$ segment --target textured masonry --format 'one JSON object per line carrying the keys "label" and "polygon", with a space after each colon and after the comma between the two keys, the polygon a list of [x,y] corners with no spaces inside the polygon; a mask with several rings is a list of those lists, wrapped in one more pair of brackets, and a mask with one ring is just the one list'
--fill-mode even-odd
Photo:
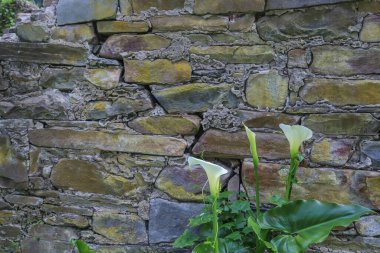
{"label": "textured masonry", "polygon": [[[262,198],[267,203],[271,196],[284,188],[285,172],[289,150],[288,143],[278,127],[280,123],[305,125],[314,131],[314,137],[303,146],[305,159],[300,168],[293,196],[299,198],[314,198],[341,203],[359,203],[380,212],[380,2],[375,0],[129,0],[44,0],[43,8],[18,15],[17,24],[0,38],[0,252],[37,253],[57,253],[70,252],[70,239],[84,239],[101,253],[182,253],[190,251],[171,248],[170,244],[184,229],[189,218],[201,212],[206,175],[200,167],[190,168],[185,163],[189,155],[202,156],[226,167],[230,173],[221,180],[228,189],[255,193],[248,142],[242,127],[243,123],[257,132],[258,149],[261,161]],[[323,245],[313,247],[311,252],[354,252],[371,253],[380,251],[380,216],[375,214],[362,219],[349,228],[337,230]]]}

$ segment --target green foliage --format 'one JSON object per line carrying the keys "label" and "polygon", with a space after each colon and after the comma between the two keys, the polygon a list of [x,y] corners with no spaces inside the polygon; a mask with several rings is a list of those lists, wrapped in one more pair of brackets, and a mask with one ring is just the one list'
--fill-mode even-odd
{"label": "green foliage", "polygon": [[[258,210],[254,214],[251,209],[249,199],[241,193],[235,201],[230,198],[231,192],[223,192],[219,194],[216,211],[211,198],[202,214],[190,220],[188,229],[174,243],[174,247],[193,247],[193,253],[244,253],[249,252],[262,253],[266,252],[285,253],[304,253],[311,244],[323,242],[328,236],[334,227],[346,227],[364,215],[372,213],[370,209],[357,205],[343,205],[332,203],[326,203],[315,200],[300,200],[290,201],[293,184],[297,184],[296,173],[300,163],[304,158],[299,152],[301,144],[312,137],[312,131],[303,126],[289,126],[280,124],[290,144],[291,165],[288,174],[285,193],[281,196],[277,194],[270,201],[277,206],[263,213]],[[256,147],[255,134],[246,127],[247,134],[253,159],[255,173],[256,207],[260,207],[259,176],[258,172],[259,162]],[[215,231],[215,223],[220,227]],[[215,221],[215,212],[219,220]],[[217,236],[213,234],[218,231]]]}
{"label": "green foliage", "polygon": [[79,252],[80,253],[95,253],[97,252],[91,249],[90,248],[84,241],[80,240],[72,240],[71,242],[73,246],[77,248]]}
{"label": "green foliage", "polygon": [[[219,194],[218,203],[219,239],[219,252],[235,252],[239,253],[250,252],[254,249],[255,244],[253,231],[248,227],[247,218],[253,214],[247,197],[244,193],[239,194],[237,200],[231,200],[231,196],[236,193],[231,192],[223,192]],[[202,252],[212,246],[212,208],[210,203],[211,199],[208,202],[205,207],[202,214],[189,220],[189,228],[174,242],[174,246],[180,248],[196,246],[193,251],[196,252]],[[204,251],[209,252],[213,251]]]}
{"label": "green foliage", "polygon": [[0,0],[0,35],[4,29],[12,27],[15,23],[15,16],[18,8],[17,7],[15,0]]}

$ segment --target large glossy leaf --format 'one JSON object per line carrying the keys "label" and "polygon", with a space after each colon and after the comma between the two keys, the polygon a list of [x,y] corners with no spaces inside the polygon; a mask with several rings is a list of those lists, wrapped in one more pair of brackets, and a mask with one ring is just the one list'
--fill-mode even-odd
{"label": "large glossy leaf", "polygon": [[349,225],[354,221],[358,220],[363,215],[373,213],[370,209],[357,205],[343,205],[332,203],[326,203],[315,200],[297,200],[276,208],[271,209],[258,218],[258,223],[261,229],[267,229],[279,231],[285,234],[276,237],[271,241],[279,253],[285,253],[292,252],[296,253],[305,251],[310,244],[321,242],[326,239],[329,234],[334,227],[341,226],[345,227]]}
{"label": "large glossy leaf", "polygon": [[73,240],[72,243],[77,248],[79,252],[80,253],[96,253],[96,251],[90,249],[90,248],[84,241],[80,240]]}

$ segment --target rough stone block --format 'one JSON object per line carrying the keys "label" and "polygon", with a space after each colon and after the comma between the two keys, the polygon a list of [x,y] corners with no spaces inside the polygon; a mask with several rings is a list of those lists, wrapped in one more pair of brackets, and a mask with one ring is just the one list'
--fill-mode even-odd
{"label": "rough stone block", "polygon": [[189,63],[185,61],[174,62],[164,59],[160,59],[152,61],[147,60],[143,61],[135,60],[129,60],[125,59],[124,61],[125,73],[124,78],[125,82],[129,83],[150,84],[173,84],[185,82],[190,81],[192,69]]}
{"label": "rough stone block", "polygon": [[101,68],[97,69],[87,69],[84,75],[85,78],[91,83],[97,87],[101,89],[107,90],[112,89],[118,86],[120,77],[121,77],[121,69],[117,68]]}
{"label": "rough stone block", "polygon": [[362,218],[358,221],[355,223],[355,227],[359,234],[363,236],[369,236],[373,237],[376,236],[380,236],[380,216],[376,216],[375,215],[371,216],[367,216]]}
{"label": "rough stone block", "polygon": [[96,36],[93,25],[91,24],[80,24],[76,25],[71,25],[56,27],[54,27],[52,31],[51,38],[54,40],[64,40],[64,41],[81,43],[86,42],[92,43],[96,41]]}
{"label": "rough stone block", "polygon": [[338,7],[330,9],[309,9],[305,11],[298,11],[286,13],[279,16],[266,16],[258,20],[257,25],[257,30],[263,40],[278,42],[291,39],[302,38],[306,38],[316,36],[322,36],[326,40],[331,41],[335,39],[352,37],[353,36],[358,36],[350,33],[349,27],[356,25],[356,13],[352,7]]}
{"label": "rough stone block", "polygon": [[145,33],[149,31],[149,25],[147,22],[143,21],[101,21],[97,22],[97,30],[99,34],[110,35],[110,34],[121,33]]}
{"label": "rough stone block", "polygon": [[301,8],[319,5],[329,4],[333,4],[353,1],[351,0],[267,0],[266,10],[283,9]]}
{"label": "rough stone block", "polygon": [[127,16],[132,15],[132,11],[133,12],[131,0],[119,0],[120,10],[121,14]]}
{"label": "rough stone block", "polygon": [[167,10],[180,9],[184,8],[185,0],[135,0],[131,0],[132,2],[133,11],[136,12],[146,11],[150,9],[151,8],[155,8],[159,10]]}
{"label": "rough stone block", "polygon": [[227,30],[228,24],[228,19],[223,17],[217,17],[213,16],[207,18],[195,16],[186,15],[188,16],[160,16],[152,17],[151,20],[153,32],[168,32],[187,31],[191,31],[193,30],[209,32],[223,31]]}
{"label": "rough stone block", "polygon": [[257,45],[255,46],[219,46],[197,47],[191,47],[189,51],[191,55],[192,54],[203,56],[208,56],[212,59],[228,63],[243,64],[267,64],[274,60],[274,53],[273,49],[269,46],[265,45]]}
{"label": "rough stone block", "polygon": [[128,126],[140,133],[147,134],[175,135],[195,135],[199,131],[201,119],[197,116],[180,116],[172,115],[174,116],[166,115],[168,116],[145,117],[141,117],[134,120],[128,123]]}
{"label": "rough stone block", "polygon": [[233,105],[236,103],[236,98],[231,92],[232,86],[229,84],[221,84],[217,85],[202,83],[194,83],[190,84],[152,91],[153,96],[157,99],[161,106],[162,106],[170,113],[188,112],[186,113],[203,112],[216,105],[222,104]]}
{"label": "rough stone block", "polygon": [[362,29],[360,33],[360,40],[364,42],[380,42],[380,15],[371,15],[364,18],[363,25]]}
{"label": "rough stone block", "polygon": [[[212,129],[205,132],[194,146],[192,152],[197,155],[202,155],[205,157],[235,158],[252,157],[249,148],[249,143],[245,132],[241,131],[233,133]],[[256,132],[257,147],[259,156],[268,159],[287,159],[289,156],[289,145],[284,135],[269,133],[264,133]]]}
{"label": "rough stone block", "polygon": [[311,160],[314,162],[327,165],[337,166],[341,166],[345,164],[351,156],[352,153],[355,147],[355,139],[338,139],[324,138],[314,143],[311,153]]}
{"label": "rough stone block", "polygon": [[85,66],[87,61],[87,50],[82,47],[76,47],[64,45],[41,43],[33,44],[35,43],[11,42],[0,42],[0,60],[17,61],[35,63],[58,64],[80,66]]}
{"label": "rough stone block", "polygon": [[331,104],[340,106],[347,105],[373,105],[380,104],[380,80],[352,80],[330,79],[319,79],[316,78],[312,79],[305,79],[305,85],[301,88],[300,97],[309,104],[313,104],[320,101],[326,101]]}
{"label": "rough stone block", "polygon": [[26,24],[21,24],[17,26],[16,31],[17,36],[19,37],[21,41],[30,42],[47,42],[49,39],[49,34],[46,27],[39,25],[31,23],[24,23]]}
{"label": "rough stone block", "polygon": [[213,14],[236,13],[243,13],[260,12],[264,11],[265,4],[265,0],[237,0],[233,1],[227,0],[195,0],[194,11],[195,14],[209,14],[207,13]]}
{"label": "rough stone block", "polygon": [[58,25],[72,24],[76,23],[80,23],[99,20],[106,19],[111,19],[116,17],[116,13],[118,5],[118,0],[83,0],[79,1],[73,0],[59,0],[57,7],[57,21]]}
{"label": "rough stone block", "polygon": [[108,38],[102,46],[100,53],[101,57],[118,59],[122,59],[121,53],[128,52],[147,51],[156,50],[170,46],[171,40],[158,35],[151,34],[143,35],[123,35],[114,35]]}
{"label": "rough stone block", "polygon": [[30,131],[30,142],[34,145],[38,146],[62,148],[77,149],[87,149],[90,147],[96,149],[108,151],[115,151],[135,153],[145,154],[175,156],[182,156],[187,145],[185,141],[182,139],[171,137],[140,135],[132,135],[121,132],[110,133],[98,131],[83,131],[67,129],[40,129]]}
{"label": "rough stone block", "polygon": [[380,141],[363,141],[365,142],[361,143],[361,148],[362,152],[372,160],[373,166],[380,168]]}
{"label": "rough stone block", "polygon": [[275,71],[269,71],[268,73],[264,73],[256,74],[250,76],[247,82],[246,91],[246,95],[247,103],[252,106],[263,108],[267,107],[272,108],[284,107],[288,94],[288,78],[280,75]]}
{"label": "rough stone block", "polygon": [[255,21],[255,16],[252,14],[247,14],[243,15],[233,15],[230,19],[229,26],[229,30],[235,32],[250,32],[253,30],[253,26]]}
{"label": "rough stone block", "polygon": [[279,125],[281,123],[290,125],[294,125],[299,123],[301,117],[294,115],[289,115],[284,113],[266,112],[261,112],[241,110],[238,110],[236,113],[245,125],[251,128],[268,128],[280,130]]}
{"label": "rough stone block", "polygon": [[380,47],[372,47],[368,49],[353,49],[348,47],[332,46],[321,46],[312,48],[313,57],[313,61],[311,65],[311,70],[316,73],[322,74],[344,76],[348,76],[360,74],[380,74]]}
{"label": "rough stone block", "polygon": [[93,220],[93,230],[97,233],[102,235],[114,242],[132,244],[148,243],[148,238],[144,220],[135,214],[121,214],[107,213],[103,213],[95,213]]}
{"label": "rough stone block", "polygon": [[320,133],[335,135],[376,135],[380,129],[380,121],[375,119],[371,114],[367,113],[333,113],[331,114],[315,114],[307,116],[304,121],[304,125],[309,128],[315,132]]}
{"label": "rough stone block", "polygon": [[288,64],[287,64],[289,68],[295,68],[293,67],[300,68],[308,68],[308,65],[306,57],[306,51],[303,49],[293,49],[288,52]]}
{"label": "rough stone block", "polygon": [[171,242],[181,235],[184,230],[185,229],[189,219],[195,216],[200,214],[204,206],[203,204],[185,203],[176,203],[161,199],[153,199],[150,203],[150,210],[149,235],[149,239],[150,243],[158,243]]}

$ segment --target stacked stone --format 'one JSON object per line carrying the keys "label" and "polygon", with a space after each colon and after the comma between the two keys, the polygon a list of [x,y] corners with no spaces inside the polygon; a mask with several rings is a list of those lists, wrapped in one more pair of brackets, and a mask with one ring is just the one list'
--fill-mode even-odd
{"label": "stacked stone", "polygon": [[[222,182],[230,190],[247,190],[249,194],[254,193],[252,170],[248,143],[242,128],[242,122],[256,131],[261,165],[263,200],[267,202],[272,195],[283,190],[285,179],[283,165],[288,163],[288,143],[278,127],[279,123],[305,125],[313,130],[315,137],[304,146],[305,159],[300,170],[294,192],[295,198],[313,198],[341,203],[358,203],[380,212],[380,1],[314,0],[45,0],[43,9],[18,15],[17,27],[0,38],[0,188],[0,252],[49,253],[69,252],[71,239],[82,238],[102,253],[131,252],[189,252],[171,248],[170,243],[183,231],[188,219],[202,210],[202,191],[206,178],[201,168],[187,168],[186,159],[189,154],[202,156],[230,168],[230,173]],[[373,215],[360,220],[352,227],[338,232],[322,246],[313,248],[318,252],[376,252],[380,250],[380,217]]]}

